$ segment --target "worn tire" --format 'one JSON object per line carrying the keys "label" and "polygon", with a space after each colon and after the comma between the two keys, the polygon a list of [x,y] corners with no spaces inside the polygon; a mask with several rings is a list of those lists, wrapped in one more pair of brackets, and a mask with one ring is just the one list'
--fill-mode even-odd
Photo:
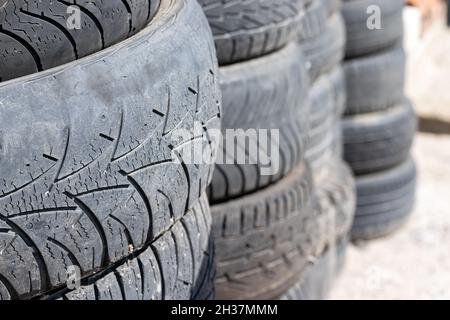
{"label": "worn tire", "polygon": [[[369,54],[386,48],[393,45],[401,40],[403,36],[403,26],[402,13],[404,4],[404,0],[348,0],[343,2],[342,13],[345,21],[347,37],[346,50],[346,57],[349,58]],[[367,23],[370,16],[367,11],[370,6],[375,6],[380,8],[381,22],[381,29],[371,29],[367,27]]]}
{"label": "worn tire", "polygon": [[[309,107],[308,90],[308,79],[299,45],[293,43],[282,50],[261,58],[224,67],[220,71],[220,80],[223,98],[223,107],[222,130],[225,135],[228,130],[253,130],[257,129],[272,130],[279,130],[279,149],[268,154],[271,161],[270,165],[265,165],[261,159],[251,155],[253,165],[249,160],[243,165],[234,149],[236,145],[241,154],[249,154],[252,149],[248,143],[238,143],[230,137],[224,136],[223,147],[219,154],[219,159],[214,172],[212,183],[209,189],[210,203],[218,203],[254,192],[268,185],[277,181],[290,172],[303,159],[307,136]],[[258,137],[249,135],[248,139],[254,146],[258,146],[259,133]],[[277,143],[270,136],[268,142]],[[225,148],[230,143],[231,147]]]}
{"label": "worn tire", "polygon": [[318,223],[319,213],[315,208],[315,198],[312,177],[309,171],[304,165],[300,165],[296,170],[279,182],[257,193],[212,207],[213,225],[213,233],[215,237],[216,245],[217,276],[216,283],[216,294],[218,299],[273,299],[279,297],[290,286],[292,282],[308,263],[308,259],[317,255],[318,248],[326,235],[321,232]]}
{"label": "worn tire", "polygon": [[[79,266],[83,278],[111,267],[154,241],[172,227],[197,201],[211,179],[213,166],[189,161],[183,157],[195,140],[209,152],[211,163],[217,147],[207,133],[220,127],[220,94],[217,77],[217,65],[212,38],[200,7],[192,0],[162,2],[153,23],[136,35],[112,47],[78,61],[50,70],[0,84],[1,107],[0,156],[0,217],[0,288],[12,298],[28,298],[64,287],[67,278],[66,265]],[[193,139],[188,134],[197,123],[201,123],[201,135]]]}
{"label": "worn tire", "polygon": [[284,294],[278,299],[283,300],[324,300],[326,297],[331,287],[334,277],[334,268],[336,256],[336,248],[332,247],[327,250],[327,251],[310,263],[298,281]]}
{"label": "worn tire", "polygon": [[351,167],[356,175],[364,174],[374,172],[393,167],[407,159],[412,145],[417,125],[416,115],[410,101],[406,100],[395,107],[382,112],[370,113],[344,118],[343,124],[344,146],[344,157]]}
{"label": "worn tire", "polygon": [[388,170],[373,174],[357,177],[356,182],[358,198],[357,201],[357,209],[351,235],[353,241],[366,240],[370,240],[388,235],[395,231],[403,225],[411,213],[414,205],[416,178],[416,168],[413,160],[409,159],[398,166]]}
{"label": "worn tire", "polygon": [[213,240],[211,236],[211,217],[206,194],[178,221],[166,232],[148,246],[134,253],[116,265],[102,271],[94,276],[84,279],[79,288],[72,290],[66,289],[41,298],[52,300],[56,299],[71,300],[167,300],[212,299],[214,295],[214,253]]}
{"label": "worn tire", "polygon": [[219,62],[222,65],[238,62],[265,55],[281,48],[295,38],[298,30],[304,7],[303,0],[249,0],[245,1],[225,0],[199,0],[210,23],[215,40]]}
{"label": "worn tire", "polygon": [[306,16],[302,30],[306,30],[299,35],[299,40],[305,56],[311,82],[315,81],[322,75],[339,65],[342,60],[344,55],[345,39],[345,28],[341,13],[336,13],[332,16],[328,18],[327,9],[320,5],[320,1],[312,2],[310,9],[306,11]]}
{"label": "worn tire", "polygon": [[315,177],[319,179],[321,176],[326,175],[326,169],[329,169],[330,160],[341,152],[336,150],[341,134],[341,116],[343,108],[345,104],[345,92],[343,71],[341,67],[336,67],[330,72],[323,75],[311,85],[310,94],[311,106],[310,110],[309,137],[305,156],[312,168]]}
{"label": "worn tire", "polygon": [[334,164],[330,165],[332,174],[326,180],[322,181],[318,185],[318,196],[321,215],[319,222],[321,233],[327,236],[322,239],[324,240],[318,250],[319,254],[315,258],[310,260],[310,264],[301,272],[297,275],[297,279],[295,283],[287,292],[282,295],[280,299],[287,300],[311,300],[324,299],[330,288],[335,276],[342,267],[345,261],[345,249],[354,217],[356,199],[354,181],[350,171],[345,165],[339,161],[334,160]]}
{"label": "worn tire", "polygon": [[385,110],[401,102],[404,98],[405,74],[405,69],[406,59],[404,50],[399,46],[373,54],[345,61],[344,66],[346,80],[347,94],[347,105],[345,113],[349,115],[380,111]]}
{"label": "worn tire", "polygon": [[[8,0],[0,9],[0,82],[48,69],[83,57],[115,44],[131,36],[142,29],[152,18],[157,10],[160,0],[146,0],[142,1],[132,0],[99,0],[94,2],[86,0],[79,1],[71,0],[34,0],[30,1],[22,0]],[[76,14],[68,8],[75,5],[80,9],[80,27],[72,28],[71,23]]]}

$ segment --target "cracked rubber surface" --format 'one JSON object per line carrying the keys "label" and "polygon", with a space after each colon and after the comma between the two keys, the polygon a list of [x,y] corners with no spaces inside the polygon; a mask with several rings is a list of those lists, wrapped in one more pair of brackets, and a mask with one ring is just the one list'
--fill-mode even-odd
{"label": "cracked rubber surface", "polygon": [[261,56],[279,49],[296,37],[303,12],[304,0],[248,0],[244,1],[238,0],[198,0],[203,8],[211,26],[215,39],[219,61],[220,64],[228,64]]}
{"label": "cracked rubber surface", "polygon": [[399,164],[407,159],[412,145],[417,125],[416,115],[410,101],[405,99],[401,104],[387,110],[380,112],[369,113],[351,116],[344,118],[343,123],[344,147],[344,157],[351,167],[355,174],[359,175],[378,171],[390,168]]}
{"label": "cracked rubber surface", "polygon": [[391,169],[373,174],[361,176],[357,177],[356,181],[357,193],[358,197],[357,202],[357,209],[351,235],[353,241],[364,240],[369,240],[385,236],[391,234],[399,228],[405,223],[412,211],[414,204],[416,181],[416,168],[413,160],[410,158],[398,166]]}
{"label": "cracked rubber surface", "polygon": [[[162,3],[154,22],[137,35],[98,53],[55,69],[0,84],[2,103],[0,107],[0,247],[0,288],[14,298],[30,298],[64,286],[67,278],[66,269],[68,265],[80,266],[82,278],[105,269],[152,242],[167,231],[196,203],[211,179],[213,166],[190,161],[184,156],[196,143],[200,144],[212,164],[217,147],[207,133],[212,129],[219,130],[220,100],[214,44],[200,6],[191,0],[177,1]],[[191,129],[196,123],[200,124],[201,135],[193,137]],[[177,129],[185,129],[182,136]]]}
{"label": "cracked rubber surface", "polygon": [[[223,98],[223,108],[222,129],[223,133],[230,129],[240,129],[255,133],[255,129],[272,130],[279,130],[279,153],[276,145],[268,150],[260,138],[263,131],[258,131],[256,135],[248,134],[248,140],[256,147],[261,142],[259,151],[267,150],[267,154],[271,163],[266,163],[260,154],[253,155],[251,146],[242,139],[237,140],[230,136],[225,137],[220,155],[223,160],[216,165],[212,183],[209,189],[210,203],[218,203],[254,192],[286,176],[296,165],[302,161],[307,137],[309,108],[307,72],[304,67],[304,60],[299,47],[296,43],[292,44],[277,52],[260,58],[220,68],[220,79]],[[239,155],[250,155],[247,161],[240,161]],[[267,138],[267,143],[276,142],[271,136]],[[229,143],[234,148],[228,147]],[[241,134],[241,138],[246,136]]]}
{"label": "cracked rubber surface", "polygon": [[211,237],[211,217],[206,194],[178,221],[166,232],[139,253],[133,254],[118,266],[109,269],[93,277],[84,279],[81,287],[74,290],[65,290],[51,295],[46,299],[81,300],[169,300],[210,299],[214,297],[214,259],[213,244]]}
{"label": "cracked rubber surface", "polygon": [[311,173],[304,165],[300,165],[287,177],[275,184],[254,194],[221,204],[212,207],[213,229],[216,245],[217,274],[216,283],[216,296],[220,299],[273,299],[279,296],[289,288],[298,273],[303,270],[310,257],[315,256],[325,234],[320,232],[314,190]]}
{"label": "cracked rubber surface", "polygon": [[[0,10],[0,81],[4,81],[51,68],[83,57],[115,44],[131,36],[142,29],[153,17],[157,10],[160,0],[98,0],[94,1],[86,0],[8,0]],[[72,8],[79,8],[79,21],[77,21],[78,13],[73,13]],[[74,25],[79,22],[79,26]]]}
{"label": "cracked rubber surface", "polygon": [[[347,38],[346,49],[346,58],[361,56],[378,51],[393,45],[402,39],[403,35],[403,23],[402,12],[405,1],[401,0],[348,0],[343,2],[342,13],[345,21]],[[372,17],[378,17],[373,13],[380,12],[380,20],[381,22],[380,29],[367,27],[368,19]],[[371,6],[374,8],[379,8],[379,11],[372,10],[367,13]]]}

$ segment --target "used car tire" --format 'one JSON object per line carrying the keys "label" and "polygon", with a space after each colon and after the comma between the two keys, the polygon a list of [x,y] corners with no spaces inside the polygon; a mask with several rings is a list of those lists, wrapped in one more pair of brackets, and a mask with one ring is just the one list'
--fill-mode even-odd
{"label": "used car tire", "polygon": [[330,166],[330,160],[341,152],[339,147],[341,132],[341,115],[345,102],[344,75],[341,67],[336,67],[331,71],[323,75],[312,84],[310,91],[311,109],[310,107],[309,137],[305,156],[313,170],[314,176],[320,179],[321,176],[326,175],[326,171]]}
{"label": "used car tire", "polygon": [[[257,59],[220,68],[220,78],[223,100],[222,130],[224,134],[221,153],[223,161],[216,164],[212,182],[209,188],[209,199],[212,204],[218,203],[254,192],[279,180],[286,175],[298,164],[303,160],[307,137],[309,107],[308,90],[308,79],[300,48],[295,42],[277,52]],[[251,151],[250,143],[254,146],[258,146],[260,136],[258,131],[256,136],[248,135],[249,142],[244,145],[231,141],[233,137],[226,136],[227,131],[232,130],[236,133],[241,130],[254,132],[255,129],[274,130],[279,131],[279,143],[268,157],[273,161],[270,165],[264,164],[259,158],[245,164],[239,163],[239,156],[236,152],[236,144],[240,153],[248,155]],[[267,139],[269,143],[276,142],[272,136]],[[279,156],[279,161],[272,155],[275,151]],[[226,148],[230,142],[234,149]]]}
{"label": "used car tire", "polygon": [[373,54],[345,61],[344,64],[347,92],[347,104],[345,114],[349,115],[380,111],[385,110],[403,101],[404,97],[405,75],[405,69],[406,59],[404,50],[399,46]]}
{"label": "used car tire", "polygon": [[295,38],[297,34],[300,21],[303,14],[304,0],[249,0],[245,1],[223,0],[199,0],[210,23],[215,40],[219,62],[221,65],[234,63],[265,55],[281,48]]}
{"label": "used car tire", "polygon": [[320,232],[318,211],[316,210],[315,197],[312,176],[306,166],[302,164],[295,169],[291,174],[275,184],[253,194],[218,205],[212,206],[213,226],[213,233],[215,237],[217,269],[216,288],[216,295],[218,299],[273,299],[279,297],[290,286],[292,282],[307,264],[309,257],[317,255],[318,248],[326,235]]}
{"label": "used car tire", "polygon": [[416,116],[412,105],[410,101],[406,99],[402,103],[393,108],[380,112],[369,113],[351,116],[344,118],[343,123],[344,147],[344,157],[351,167],[356,175],[370,173],[390,168],[399,164],[407,159],[412,145],[417,125]]}
{"label": "used car tire", "polygon": [[388,235],[395,231],[405,223],[412,211],[414,205],[416,178],[416,168],[413,160],[411,158],[403,163],[389,170],[367,175],[357,177],[356,181],[357,193],[357,209],[351,235],[353,241],[370,240]]}
{"label": "used car tire", "polygon": [[[0,82],[52,68],[83,57],[115,44],[131,36],[142,29],[154,16],[161,0],[100,0],[95,2],[86,0],[79,1],[73,0],[35,0],[31,1],[19,0],[8,0],[0,9]],[[75,9],[79,9],[79,22],[75,18]]]}
{"label": "used car tire", "polygon": [[83,280],[80,287],[73,290],[66,289],[42,298],[52,300],[56,299],[71,300],[199,300],[212,299],[214,295],[214,259],[213,242],[211,238],[211,217],[206,194],[169,230],[147,247],[129,256],[123,261],[93,276]]}
{"label": "used car tire", "polygon": [[[211,179],[216,146],[207,133],[211,130],[219,130],[221,109],[214,44],[200,6],[191,0],[162,2],[152,24],[131,38],[83,59],[50,70],[1,83],[2,106],[0,110],[0,251],[0,287],[14,298],[31,298],[66,286],[68,264],[79,267],[83,279],[110,267],[151,243],[171,229],[198,200]],[[209,162],[196,163],[182,157],[195,141],[209,151]],[[189,134],[198,122],[202,133],[195,140]]]}
{"label": "used car tire", "polygon": [[[308,24],[308,28],[304,26],[302,29],[309,30],[298,37],[305,56],[311,82],[312,83],[325,73],[330,71],[335,67],[343,60],[345,41],[345,26],[341,14],[337,13],[328,18],[326,10],[319,7],[317,11],[306,12],[305,24]],[[315,3],[314,1],[310,7],[314,7]]]}
{"label": "used car tire", "polygon": [[[345,21],[347,38],[346,49],[346,57],[350,58],[364,55],[384,49],[393,45],[402,39],[403,35],[403,22],[402,15],[404,4],[404,0],[347,0],[343,2],[342,13]],[[380,26],[374,20],[374,27],[369,28],[367,24],[372,21],[371,16],[375,19],[379,19]],[[370,8],[374,9],[368,12]]]}

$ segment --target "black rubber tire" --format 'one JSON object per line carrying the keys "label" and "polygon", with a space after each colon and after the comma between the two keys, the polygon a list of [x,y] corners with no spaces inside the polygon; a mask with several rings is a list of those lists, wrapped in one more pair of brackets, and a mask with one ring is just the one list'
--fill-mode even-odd
{"label": "black rubber tire", "polygon": [[354,218],[356,207],[356,191],[355,180],[349,167],[340,159],[334,159],[329,166],[329,175],[323,181],[317,181],[318,189],[318,197],[329,201],[331,207],[335,209],[334,220],[334,230],[331,241],[334,241],[343,237],[347,237],[350,231]]}
{"label": "black rubber tire", "polygon": [[334,269],[336,257],[336,247],[329,248],[329,249],[319,257],[310,262],[299,280],[284,294],[278,300],[324,300],[326,297],[331,287],[335,274]]}
{"label": "black rubber tire", "polygon": [[323,241],[318,249],[319,254],[314,259],[310,259],[311,264],[297,276],[297,280],[287,292],[282,295],[280,299],[287,300],[316,300],[325,298],[330,288],[335,276],[342,267],[345,261],[345,249],[353,221],[356,200],[354,180],[348,167],[340,161],[334,160],[330,168],[331,173],[328,178],[318,184],[318,196],[321,215],[319,222],[320,234],[327,235],[322,238]]}
{"label": "black rubber tire", "polygon": [[403,101],[404,97],[405,75],[405,69],[406,59],[404,51],[400,46],[387,49],[375,54],[348,60],[344,64],[347,92],[347,105],[345,113],[349,115],[380,111],[385,110]]}
{"label": "black rubber tire", "polygon": [[414,205],[416,178],[416,168],[413,160],[409,159],[396,167],[385,171],[374,174],[357,177],[356,182],[358,198],[357,201],[357,209],[351,235],[353,241],[369,240],[386,236],[392,233],[402,226],[406,222],[412,211]]}
{"label": "black rubber tire", "polygon": [[314,82],[310,90],[311,109],[309,126],[310,126],[308,143],[305,157],[311,166],[315,177],[321,177],[328,167],[332,158],[336,156],[336,148],[341,130],[341,115],[345,102],[344,75],[341,67],[337,67],[331,71],[321,76],[318,80]]}
{"label": "black rubber tire", "polygon": [[223,65],[251,59],[273,52],[281,48],[295,38],[297,34],[301,18],[303,14],[304,6],[303,0],[249,0],[245,1],[223,0],[198,0],[203,7],[212,29],[215,39],[219,63]]}
{"label": "black rubber tire", "polygon": [[[0,142],[0,244],[3,253],[0,257],[0,287],[6,287],[13,298],[30,298],[64,286],[67,278],[66,264],[79,265],[83,279],[107,268],[146,246],[172,227],[198,200],[211,179],[213,166],[205,163],[196,164],[183,156],[197,141],[213,163],[217,147],[207,134],[211,130],[220,130],[220,94],[213,40],[200,6],[191,0],[162,2],[152,23],[140,33],[112,47],[85,58],[60,67],[0,84],[0,94],[2,98]],[[202,124],[201,136],[193,139],[177,130],[190,134],[196,123]]]}
{"label": "black rubber tire", "polygon": [[[83,57],[115,44],[131,36],[142,29],[153,17],[157,10],[160,0],[99,0],[95,1],[85,0],[34,0],[30,1],[22,0],[8,0],[0,9],[0,82],[52,68]],[[74,29],[68,24],[73,13],[68,13],[68,8],[75,5],[80,9],[80,29]]]}
{"label": "black rubber tire", "polygon": [[[403,36],[403,24],[402,13],[404,4],[404,0],[348,0],[343,2],[342,13],[345,21],[347,37],[346,50],[346,57],[349,58],[369,54],[384,49],[393,45],[401,40]],[[367,11],[370,6],[376,6],[380,8],[381,20],[381,29],[368,28],[367,23],[370,16]]]}
{"label": "black rubber tire", "polygon": [[[224,67],[220,69],[221,86],[223,98],[223,107],[222,130],[225,135],[226,130],[235,129],[251,130],[258,129],[274,129],[279,130],[279,166],[274,162],[271,168],[258,161],[254,164],[238,164],[235,150],[222,149],[223,159],[229,159],[227,163],[234,161],[235,164],[217,164],[209,191],[210,203],[218,203],[256,191],[279,180],[290,172],[303,159],[307,136],[309,107],[308,90],[308,77],[303,63],[303,59],[300,48],[296,43],[292,44],[277,52],[257,59]],[[249,153],[250,148],[248,142],[245,146],[239,145],[241,152]],[[254,141],[255,137],[249,137],[250,141],[256,145],[259,141]],[[227,138],[224,137],[223,146],[227,146]],[[232,141],[233,147],[237,143]],[[268,169],[264,174],[263,169]]]}
{"label": "black rubber tire", "polygon": [[412,145],[417,125],[415,113],[410,101],[406,100],[401,104],[385,111],[365,114],[348,117],[343,119],[344,149],[344,157],[351,167],[356,175],[364,174],[378,171],[390,168],[399,164],[407,159]]}
{"label": "black rubber tire", "polygon": [[216,283],[216,294],[218,299],[273,299],[279,297],[290,286],[292,282],[305,267],[309,258],[317,255],[318,248],[326,235],[320,232],[319,224],[320,214],[315,208],[315,197],[311,173],[304,165],[300,165],[287,177],[275,184],[261,191],[251,195],[212,207],[213,229],[216,245],[217,276]]}
{"label": "black rubber tire", "polygon": [[84,279],[80,287],[74,290],[64,290],[41,298],[45,299],[82,300],[184,300],[197,299],[201,300],[214,298],[214,277],[215,273],[213,240],[211,236],[211,216],[206,194],[178,221],[168,230],[147,247],[129,256],[123,261],[91,277]]}
{"label": "black rubber tire", "polygon": [[345,26],[341,14],[337,13],[328,18],[327,9],[318,1],[312,3],[309,9],[307,9],[306,14],[302,28],[303,32],[299,35],[299,40],[305,56],[311,82],[312,83],[322,75],[336,67],[343,60],[345,43]]}

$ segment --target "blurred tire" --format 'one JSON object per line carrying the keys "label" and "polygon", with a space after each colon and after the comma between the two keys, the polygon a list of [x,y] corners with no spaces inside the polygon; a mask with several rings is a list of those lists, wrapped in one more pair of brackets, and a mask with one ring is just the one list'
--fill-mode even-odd
{"label": "blurred tire", "polygon": [[344,149],[344,157],[351,167],[355,174],[359,175],[378,171],[390,168],[399,164],[407,159],[412,145],[417,124],[415,113],[410,101],[405,99],[402,103],[393,108],[380,112],[370,113],[346,117],[343,121]]}
{"label": "blurred tire", "polygon": [[353,241],[365,240],[369,240],[389,235],[404,225],[412,211],[414,205],[416,176],[416,168],[413,160],[409,159],[398,166],[391,169],[373,174],[356,177],[356,185],[358,197],[357,204],[357,209],[351,235]]}

